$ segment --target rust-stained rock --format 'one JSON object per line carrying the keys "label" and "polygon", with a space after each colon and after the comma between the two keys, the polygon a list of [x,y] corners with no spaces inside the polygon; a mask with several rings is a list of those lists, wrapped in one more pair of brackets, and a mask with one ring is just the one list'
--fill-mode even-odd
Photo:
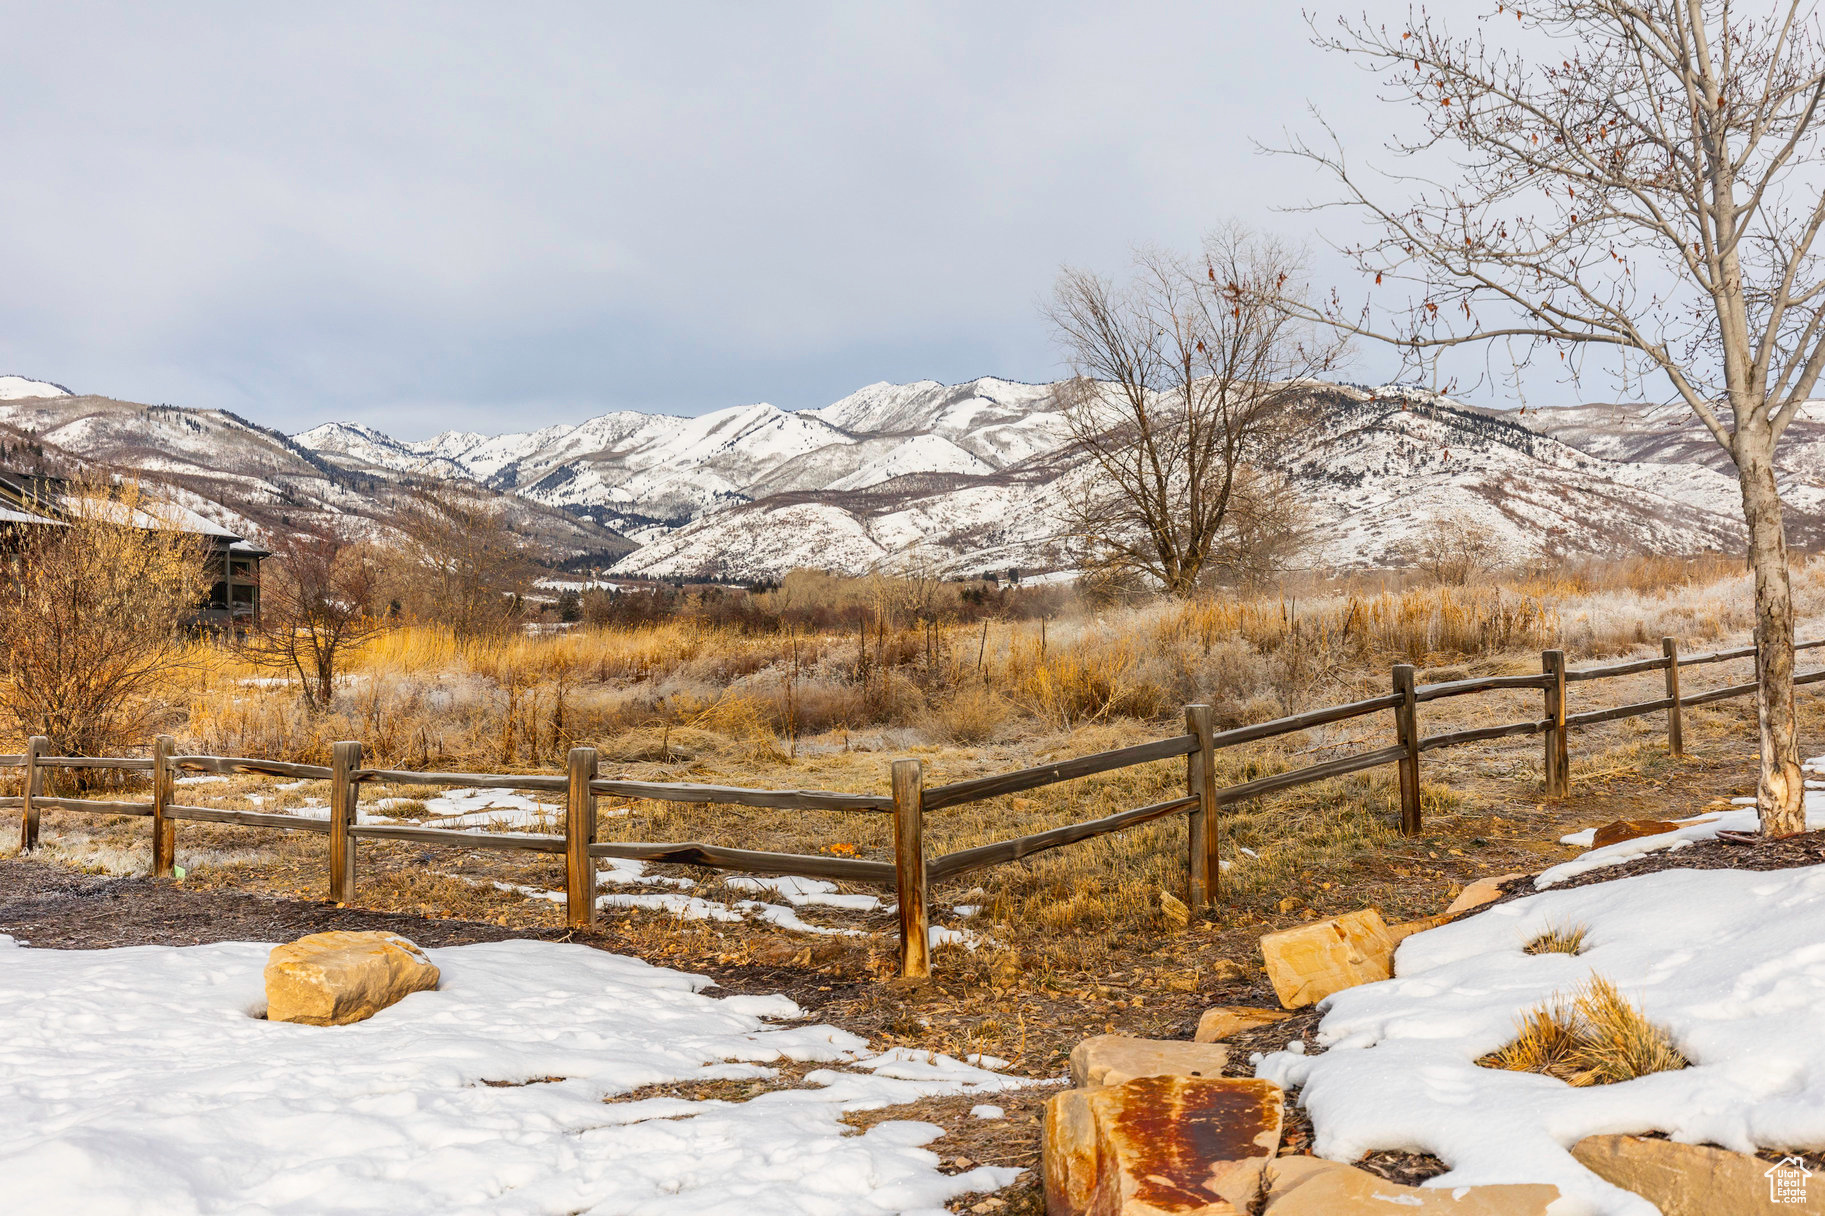
{"label": "rust-stained rock", "polygon": [[1681,825],[1668,821],[1648,820],[1618,820],[1598,828],[1594,834],[1591,848],[1599,848],[1629,840],[1676,831]]}
{"label": "rust-stained rock", "polygon": [[1334,992],[1360,984],[1389,978],[1395,939],[1377,910],[1368,909],[1262,936],[1260,941],[1267,974],[1281,1003],[1289,1010],[1312,1005]]}
{"label": "rust-stained rock", "polygon": [[1217,1006],[1206,1010],[1200,1018],[1193,1040],[1198,1043],[1212,1043],[1221,1041],[1236,1033],[1283,1020],[1291,1015],[1287,1011],[1243,1006]]}
{"label": "rust-stained rock", "polygon": [[1271,1158],[1278,1147],[1283,1115],[1283,1094],[1277,1085],[1258,1079],[1227,1078],[1214,1080],[1155,1075],[1086,1093],[1096,1131],[1098,1177],[1083,1216],[1234,1216],[1236,1209],[1215,1189],[1229,1173],[1252,1158]]}
{"label": "rust-stained rock", "polygon": [[[1666,1216],[1735,1216],[1825,1213],[1825,1177],[1808,1187],[1808,1179],[1798,1169],[1783,1177],[1770,1177],[1772,1162],[1714,1147],[1676,1143],[1661,1139],[1619,1135],[1599,1135],[1580,1140],[1570,1151],[1579,1162],[1609,1183],[1644,1197]],[[1784,1182],[1789,1199],[1775,1203],[1775,1189]]]}
{"label": "rust-stained rock", "polygon": [[1080,1216],[1088,1210],[1098,1177],[1098,1151],[1095,1124],[1088,1098],[1091,1090],[1069,1089],[1054,1095],[1045,1104],[1042,1149],[1042,1173],[1047,1216]]}
{"label": "rust-stained rock", "polygon": [[268,1020],[327,1026],[362,1021],[413,992],[436,987],[440,972],[411,940],[389,932],[334,931],[309,935],[291,943],[274,947],[264,972]]}
{"label": "rust-stained rock", "polygon": [[1139,1077],[1162,1075],[1178,1075],[1190,1077],[1221,1077],[1229,1049],[1204,1042],[1188,1042],[1180,1040],[1150,1040],[1106,1033],[1084,1040],[1073,1049],[1070,1058],[1070,1068],[1073,1084],[1082,1087],[1119,1085]]}
{"label": "rust-stained rock", "polygon": [[[1237,1211],[1262,1211],[1268,1216],[1546,1216],[1549,1205],[1559,1198],[1558,1188],[1548,1184],[1516,1184],[1445,1188],[1421,1188],[1392,1183],[1351,1165],[1310,1157],[1282,1157],[1266,1162],[1260,1171],[1232,1170],[1220,1187]],[[1264,1204],[1258,1193],[1267,1190]]]}
{"label": "rust-stained rock", "polygon": [[1495,901],[1502,895],[1501,885],[1525,875],[1518,872],[1503,875],[1481,878],[1467,885],[1446,909],[1445,914],[1448,918]]}

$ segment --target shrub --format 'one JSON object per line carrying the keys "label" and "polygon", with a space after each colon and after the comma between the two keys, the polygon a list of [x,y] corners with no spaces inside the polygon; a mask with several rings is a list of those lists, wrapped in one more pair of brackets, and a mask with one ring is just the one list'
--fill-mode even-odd
{"label": "shrub", "polygon": [[146,741],[169,716],[173,678],[191,662],[193,648],[182,633],[208,587],[203,539],[162,518],[164,506],[142,495],[136,483],[114,486],[98,482],[77,485],[59,505],[65,525],[21,530],[13,559],[16,570],[0,587],[0,719],[20,736],[46,735],[55,753],[105,756]]}
{"label": "shrub", "polygon": [[1682,1069],[1689,1065],[1668,1034],[1633,1007],[1611,981],[1593,975],[1570,1000],[1558,997],[1526,1014],[1519,1020],[1515,1039],[1477,1062],[1485,1067],[1550,1074],[1577,1087],[1617,1083],[1658,1072]]}

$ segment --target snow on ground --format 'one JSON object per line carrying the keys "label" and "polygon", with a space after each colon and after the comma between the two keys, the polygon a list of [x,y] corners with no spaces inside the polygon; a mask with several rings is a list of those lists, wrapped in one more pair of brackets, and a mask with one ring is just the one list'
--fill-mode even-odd
{"label": "snow on ground", "polygon": [[[991,1094],[1028,1083],[948,1058],[898,1049],[875,1054],[861,1038],[827,1025],[778,1024],[800,1013],[784,996],[707,998],[701,978],[570,944],[512,941],[427,950],[443,981],[356,1025],[325,1029],[260,1019],[267,945],[248,943],[77,951],[31,950],[0,936],[0,1163],[10,1215],[83,1213],[87,1216],[239,1213],[534,1214],[861,1216],[878,1213],[938,1213],[953,1195],[1008,1186],[1019,1171],[986,1166],[948,1177],[925,1145],[941,1131],[928,1123],[890,1120],[858,1135],[839,1116],[942,1094]],[[783,1060],[825,1063],[796,1087],[737,1102],[661,1097],[605,1105],[604,1100],[664,1082],[769,1077]]]}
{"label": "snow on ground", "polygon": [[[1544,890],[1574,876],[1625,862],[1652,852],[1677,849],[1717,837],[1722,832],[1754,833],[1760,828],[1753,795],[1730,800],[1741,809],[1671,821],[1682,825],[1676,830],[1620,842],[1587,852],[1582,856],[1550,868],[1535,877],[1535,890]],[[1825,790],[1813,788],[1816,783],[1810,781],[1803,796],[1808,830],[1825,829]],[[1560,843],[1589,849],[1597,829],[1590,828],[1563,836]],[[1806,760],[1802,766],[1805,772],[1825,772],[1825,756]]]}
{"label": "snow on ground", "polygon": [[634,860],[609,858],[598,860],[598,875],[601,880],[621,885],[662,885],[685,889],[695,885],[691,879],[646,874],[646,863]]}
{"label": "snow on ground", "polygon": [[506,788],[451,789],[442,794],[422,799],[386,798],[377,800],[374,805],[384,810],[409,802],[420,802],[429,813],[423,825],[444,828],[488,827],[507,829],[549,829],[562,819],[562,807],[541,803],[528,795]]}
{"label": "snow on ground", "polygon": [[[598,895],[596,905],[599,910],[619,909],[662,912],[681,920],[713,920],[721,922],[738,922],[752,915],[789,931],[824,936],[865,936],[866,930],[816,925],[802,920],[792,907],[752,900],[741,900],[729,903],[673,892],[640,894],[611,893]],[[642,863],[621,861],[620,866],[635,868],[598,873],[605,882],[665,883],[689,887],[691,880],[644,876]],[[497,881],[491,884],[496,889],[518,893],[529,898],[561,903],[566,899],[565,892]]]}
{"label": "snow on ground", "polygon": [[[1716,1143],[1741,1152],[1760,1146],[1825,1149],[1825,866],[1776,871],[1670,870],[1525,897],[1404,940],[1396,955],[1396,978],[1345,990],[1328,999],[1319,1032],[1323,1054],[1274,1053],[1259,1060],[1257,1074],[1294,1089],[1313,1116],[1317,1154],[1346,1162],[1377,1148],[1434,1153],[1453,1168],[1427,1186],[1546,1182],[1561,1187],[1563,1213],[1655,1216],[1648,1202],[1604,1183],[1572,1160],[1566,1148],[1588,1134],[1662,1132],[1679,1141]],[[1592,974],[1609,979],[1652,1020],[1669,1031],[1693,1067],[1612,1085],[1577,1088],[1546,1076],[1478,1067],[1473,1061],[1512,1039],[1519,1015],[1576,988]],[[1524,945],[1548,929],[1588,928],[1582,953],[1527,955]]]}
{"label": "snow on ground", "polygon": [[795,906],[818,905],[853,911],[872,911],[881,907],[880,897],[864,894],[840,894],[832,882],[800,877],[767,877],[733,876],[724,879],[725,885],[744,890],[771,891]]}

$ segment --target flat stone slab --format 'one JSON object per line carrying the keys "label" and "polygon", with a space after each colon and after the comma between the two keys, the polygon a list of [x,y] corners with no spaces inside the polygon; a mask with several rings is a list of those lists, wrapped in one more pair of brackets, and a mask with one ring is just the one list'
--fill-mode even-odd
{"label": "flat stone slab", "polygon": [[1579,1162],[1611,1184],[1641,1196],[1658,1207],[1665,1216],[1797,1216],[1801,1213],[1825,1213],[1825,1174],[1809,1178],[1802,1168],[1780,1166],[1758,1158],[1711,1146],[1677,1143],[1663,1139],[1622,1135],[1598,1135],[1580,1140],[1570,1151]]}
{"label": "flat stone slab", "polygon": [[1154,1040],[1109,1034],[1084,1039],[1072,1051],[1069,1062],[1073,1085],[1080,1087],[1097,1087],[1121,1084],[1142,1077],[1165,1075],[1212,1078],[1221,1076],[1229,1054],[1228,1048],[1200,1041]]}
{"label": "flat stone slab", "polygon": [[1287,1011],[1243,1006],[1216,1006],[1207,1010],[1201,1015],[1193,1040],[1198,1043],[1215,1043],[1242,1031],[1277,1022],[1292,1015]]}
{"label": "flat stone slab", "polygon": [[1501,897],[1503,883],[1525,876],[1520,872],[1478,879],[1467,885],[1446,909],[1445,915],[1449,917],[1490,903]]}
{"label": "flat stone slab", "polygon": [[1350,1165],[1313,1157],[1277,1157],[1260,1165],[1234,1169],[1220,1183],[1221,1191],[1238,1212],[1259,1212],[1267,1216],[1548,1216],[1549,1206],[1560,1197],[1558,1188],[1548,1184],[1518,1184],[1444,1188],[1413,1187],[1391,1182]]}

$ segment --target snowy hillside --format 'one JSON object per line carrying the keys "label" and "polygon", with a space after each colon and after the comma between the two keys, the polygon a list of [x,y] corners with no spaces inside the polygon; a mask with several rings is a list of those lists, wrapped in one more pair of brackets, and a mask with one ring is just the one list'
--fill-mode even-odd
{"label": "snowy hillside", "polygon": [[29,398],[60,397],[73,396],[71,390],[50,382],[33,380],[20,375],[0,375],[0,400],[13,400]]}
{"label": "snowy hillside", "polygon": [[[1053,387],[986,378],[950,387],[933,381],[870,385],[829,406],[792,413],[756,403],[690,419],[623,412],[577,424],[493,437],[454,433],[404,445],[361,426],[322,427],[295,438],[326,458],[354,469],[419,473],[448,462],[478,482],[618,526],[642,545],[617,570],[663,577],[766,578],[804,564],[856,572],[912,561],[953,573],[1060,567],[1070,560],[1058,534],[1059,500],[1078,475]],[[1588,406],[1520,415],[1471,407],[1423,390],[1314,385],[1288,472],[1305,493],[1315,533],[1312,561],[1337,569],[1396,563],[1433,515],[1464,517],[1487,524],[1510,559],[1729,549],[1740,544],[1737,490],[1727,459],[1682,411],[1640,406]],[[1796,421],[1786,468],[1796,541],[1811,544],[1825,515],[1825,412]]]}
{"label": "snowy hillside", "polygon": [[[953,574],[1068,568],[1071,559],[1059,533],[1062,503],[1082,473],[1051,386],[984,378],[957,385],[876,383],[825,407],[791,412],[760,402],[689,418],[627,411],[500,436],[454,431],[412,443],[359,423],[328,423],[289,437],[223,411],[154,407],[64,393],[0,397],[0,426],[75,455],[142,469],[179,488],[192,508],[257,537],[285,527],[358,530],[387,517],[410,482],[461,477],[502,495],[525,530],[550,542],[559,556],[609,560],[634,545],[616,571],[672,578],[764,579],[807,565],[856,573],[908,563]],[[1738,549],[1738,489],[1727,457],[1681,409],[1602,404],[1518,414],[1477,408],[1417,389],[1315,385],[1301,407],[1300,441],[1285,464],[1311,511],[1313,564],[1345,570],[1396,563],[1431,516],[1467,517],[1487,524],[1510,559]],[[1825,541],[1825,406],[1805,411],[1789,431],[1783,462],[1791,535],[1802,548]]]}
{"label": "snowy hillside", "polygon": [[[362,474],[320,455],[311,447],[225,411],[142,405],[100,397],[63,395],[0,399],[0,434],[13,433],[44,446],[52,459],[87,460],[138,470],[163,485],[179,503],[235,533],[266,544],[289,529],[360,535],[385,525],[400,505],[405,474],[391,471],[385,478]],[[559,558],[593,555],[607,561],[629,548],[626,540],[589,522],[512,496],[502,497],[519,531],[545,543]],[[386,451],[400,446],[375,430],[359,428],[362,451]],[[311,431],[320,443],[354,442],[358,428],[341,427]],[[457,465],[433,462],[419,473],[435,476],[463,476]]]}
{"label": "snowy hillside", "polygon": [[[1616,556],[1648,551],[1686,553],[1739,546],[1736,485],[1728,474],[1699,462],[1669,464],[1608,458],[1532,429],[1508,413],[1475,409],[1422,392],[1321,386],[1305,402],[1301,441],[1286,466],[1312,511],[1314,564],[1340,569],[1395,564],[1432,515],[1465,517],[1488,525],[1511,561],[1554,555]],[[860,472],[830,481],[820,490],[803,479],[763,487],[754,501],[707,514],[683,528],[650,538],[617,569],[660,576],[763,577],[803,563],[858,571],[915,560],[956,574],[1008,568],[1049,569],[1069,560],[1058,533],[1060,501],[1079,472],[1060,439],[1024,462],[995,470],[959,466],[954,452],[988,450],[952,403],[924,413],[899,411],[910,398],[938,399],[923,383],[893,393],[879,385],[815,413],[863,436],[876,424],[899,429],[933,418],[917,447],[907,440],[885,449],[878,438],[861,438],[848,451],[870,450]],[[1825,517],[1825,491],[1797,478],[1786,488],[1799,536]],[[990,422],[998,436],[1062,433],[1062,419],[1039,408],[1020,418],[998,413]]]}

